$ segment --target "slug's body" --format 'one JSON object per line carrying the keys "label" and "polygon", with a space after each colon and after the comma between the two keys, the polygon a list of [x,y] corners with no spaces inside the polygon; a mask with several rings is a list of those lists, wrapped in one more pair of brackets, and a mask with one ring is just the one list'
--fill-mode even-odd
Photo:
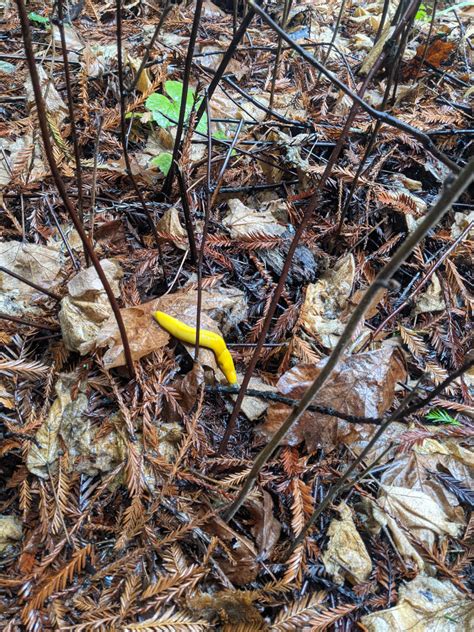
{"label": "slug's body", "polygon": [[[226,346],[224,339],[219,335],[208,330],[200,329],[199,334],[199,345],[211,349],[214,353],[218,364],[230,384],[237,384],[237,377],[232,357]],[[196,329],[161,311],[157,311],[152,314],[159,325],[173,336],[185,343],[192,344],[196,344]]]}

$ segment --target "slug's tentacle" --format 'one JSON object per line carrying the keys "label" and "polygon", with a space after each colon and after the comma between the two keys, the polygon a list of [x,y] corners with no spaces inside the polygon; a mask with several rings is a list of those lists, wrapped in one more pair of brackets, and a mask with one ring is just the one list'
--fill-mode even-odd
{"label": "slug's tentacle", "polygon": [[[218,364],[230,384],[237,384],[237,377],[232,357],[226,346],[224,339],[218,334],[204,329],[200,329],[199,336],[199,344],[204,347],[211,349],[214,353]],[[196,329],[169,315],[160,311],[155,311],[153,315],[158,324],[172,335],[185,343],[192,344],[196,344]]]}

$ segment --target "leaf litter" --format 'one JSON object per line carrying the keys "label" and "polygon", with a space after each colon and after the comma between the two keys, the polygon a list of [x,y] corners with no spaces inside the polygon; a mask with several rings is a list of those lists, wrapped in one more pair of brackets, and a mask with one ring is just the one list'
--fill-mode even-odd
{"label": "leaf litter", "polygon": [[[0,477],[0,622],[5,629],[136,630],[320,630],[363,626],[368,630],[464,630],[469,627],[469,541],[472,536],[472,370],[459,377],[432,402],[391,424],[297,548],[289,547],[347,467],[369,445],[378,425],[417,385],[427,393],[463,364],[470,343],[472,211],[465,193],[398,271],[393,286],[381,288],[328,381],[267,463],[235,519],[227,524],[224,512],[252,470],[253,460],[320,372],[368,285],[435,203],[450,170],[408,133],[383,124],[350,201],[349,192],[369,142],[373,121],[359,110],[297,248],[227,451],[218,450],[238,390],[227,387],[212,351],[183,343],[161,329],[151,315],[158,308],[194,328],[201,293],[200,326],[225,337],[242,382],[305,209],[345,125],[352,101],[284,43],[273,75],[278,36],[255,17],[200,120],[195,114],[233,36],[233,12],[223,3],[204,2],[186,102],[184,140],[177,165],[183,184],[158,195],[171,169],[194,6],[172,6],[133,89],[125,98],[128,149],[134,185],[128,176],[120,134],[115,6],[91,2],[72,7],[65,29],[82,174],[82,195],[78,185],[59,30],[53,7],[32,6],[29,19],[55,160],[119,303],[137,373],[127,374],[124,346],[107,295],[58,197],[46,158],[22,42],[16,8],[9,2],[3,10],[0,74],[6,96],[0,124],[0,313]],[[438,7],[431,27],[432,7],[421,5],[408,34],[388,112],[429,134],[435,145],[455,162],[466,160],[469,141],[469,11],[462,2],[457,11]],[[351,8],[337,4],[303,1],[288,10],[274,2],[273,15],[297,43],[310,49],[339,79],[353,88],[371,71],[395,27],[383,19],[383,2],[363,3]],[[126,86],[131,86],[163,10],[139,1],[123,7],[121,44]],[[364,100],[381,109],[391,74],[384,67],[372,77]],[[193,258],[189,231],[204,254],[200,271]],[[208,124],[213,138],[210,174],[206,166]],[[396,19],[395,6],[389,3],[387,19]],[[137,187],[156,232],[152,232]]]}

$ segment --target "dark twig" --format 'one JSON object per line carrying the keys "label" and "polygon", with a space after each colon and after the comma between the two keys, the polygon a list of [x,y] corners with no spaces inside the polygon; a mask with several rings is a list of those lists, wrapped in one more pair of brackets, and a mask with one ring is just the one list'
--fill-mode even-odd
{"label": "dark twig", "polygon": [[[282,48],[282,40],[279,36],[278,41],[273,70],[271,84],[270,88],[269,105],[270,111],[273,107],[275,89],[278,73]],[[289,12],[291,8],[292,0],[284,0],[284,6],[283,13],[281,21],[282,28],[285,29],[286,27]],[[345,0],[343,0],[344,5]]]}
{"label": "dark twig", "polygon": [[117,56],[119,89],[120,111],[120,123],[121,141],[127,174],[139,200],[156,243],[158,252],[159,259],[162,270],[164,285],[168,285],[166,270],[161,246],[161,242],[151,213],[146,203],[142,193],[136,181],[132,171],[128,151],[128,147],[125,114],[126,113],[125,94],[122,59],[122,31],[121,0],[116,0],[116,16],[117,28],[116,32],[117,46]]}
{"label": "dark twig", "polygon": [[[310,404],[306,410],[330,417],[337,417],[351,424],[367,424],[371,426],[380,426],[384,421],[386,417],[360,417],[356,415],[351,415],[335,409],[330,406],[320,406],[316,404]],[[248,388],[245,392],[245,397],[256,397],[271,402],[276,402],[280,404],[284,404],[293,408],[299,405],[301,400],[274,393],[270,391],[260,391],[254,388]],[[433,391],[433,395],[430,393],[426,398],[405,409],[402,417],[407,417],[420,410],[425,407],[427,402],[430,401],[440,393],[444,389],[437,387]],[[205,389],[206,393],[220,393],[224,395],[237,395],[239,388],[238,386],[226,386],[222,384],[218,384],[214,386],[208,385]],[[460,368],[454,375],[458,377],[467,370],[474,364],[474,360],[470,360]],[[440,426],[439,421],[431,421],[425,418],[422,422],[424,426]],[[405,423],[403,420],[397,417],[397,421]]]}
{"label": "dark twig", "polygon": [[0,271],[5,273],[10,276],[26,284],[44,294],[49,296],[57,301],[61,301],[61,296],[55,293],[16,273],[0,265]]}
{"label": "dark twig", "polygon": [[135,88],[139,80],[140,76],[146,65],[149,59],[150,53],[157,39],[166,18],[173,6],[171,3],[169,6],[165,7],[161,15],[152,37],[145,50],[145,52],[138,70],[132,83],[127,90],[127,93],[130,94]]}
{"label": "dark twig", "polygon": [[194,361],[198,362],[200,339],[201,316],[202,304],[202,272],[204,260],[205,243],[207,238],[210,217],[211,205],[211,175],[212,153],[212,143],[210,110],[207,90],[205,95],[207,119],[207,148],[206,189],[205,216],[202,236],[200,245],[197,274],[197,292],[196,325],[196,337]]}
{"label": "dark twig", "polygon": [[336,346],[318,376],[306,391],[299,404],[288,416],[269,442],[258,455],[238,497],[225,514],[225,519],[230,520],[238,510],[253,487],[260,471],[289,430],[302,416],[332,372],[350,341],[358,325],[375,296],[381,287],[388,287],[390,281],[395,273],[417,245],[438,222],[449,209],[454,201],[458,198],[474,179],[474,157],[464,168],[454,181],[447,183],[437,203],[425,217],[412,234],[411,233],[378,274],[353,312]]}
{"label": "dark twig", "polygon": [[[203,0],[196,0],[193,21],[184,68],[180,108],[177,127],[172,156],[171,165],[165,180],[162,191],[165,196],[169,196],[172,187],[174,176],[181,150],[181,142],[187,109],[187,98],[189,87],[194,50],[198,31],[203,3]],[[196,125],[198,125],[201,117],[196,118]],[[197,259],[194,257],[194,264]]]}
{"label": "dark twig", "polygon": [[[255,14],[255,10],[251,8],[244,17],[237,32],[234,35],[226,50],[220,63],[208,88],[208,98],[211,99],[215,90],[221,79],[237,47],[244,36]],[[202,118],[206,105],[203,100],[201,103],[197,113],[196,120],[198,121]]]}
{"label": "dark twig", "polygon": [[74,255],[68,240],[58,219],[50,201],[48,196],[46,196],[46,203],[49,209],[51,215],[62,240],[70,257],[75,270],[80,270],[81,266]]}
{"label": "dark twig", "polygon": [[120,333],[126,361],[130,376],[134,376],[134,366],[126,331],[117,301],[99,260],[67,193],[65,185],[58,168],[55,160],[49,134],[49,127],[47,122],[46,111],[35,62],[30,27],[24,0],[16,0],[27,61],[33,89],[39,124],[46,156],[55,183],[64,205],[79,235],[105,290],[115,316]]}
{"label": "dark twig", "polygon": [[364,348],[383,330],[386,325],[410,303],[426,284],[435,272],[471,230],[474,224],[474,222],[470,222],[469,224],[458,237],[441,256],[438,257],[433,265],[425,274],[408,298],[399,305],[385,318],[371,335],[369,339],[364,346]]}
{"label": "dark twig", "polygon": [[[58,17],[58,21],[57,25],[59,30],[61,43],[61,49],[64,65],[64,74],[66,86],[66,93],[69,117],[70,121],[71,136],[73,144],[75,162],[75,166],[78,194],[78,205],[79,217],[82,223],[84,222],[83,205],[83,195],[82,172],[78,139],[76,129],[71,77],[70,71],[70,67],[68,63],[68,55],[64,27],[64,13],[63,0],[57,0]],[[86,263],[89,266],[89,260],[86,249],[84,252]]]}
{"label": "dark twig", "polygon": [[180,191],[180,195],[185,219],[185,223],[190,249],[190,258],[192,263],[196,265],[197,259],[197,251],[194,230],[189,203],[189,199],[185,181],[180,167],[176,164],[176,172]]}
{"label": "dark twig", "polygon": [[39,329],[44,329],[52,331],[56,331],[59,329],[59,325],[55,325],[55,326],[47,324],[36,322],[29,319],[22,318],[10,315],[6,313],[0,312],[0,320],[7,320]]}
{"label": "dark twig", "polygon": [[[224,176],[228,165],[242,128],[243,122],[241,121],[238,126],[237,130],[235,132],[232,142],[228,148],[226,155],[215,185],[210,202],[210,208],[212,209],[215,203],[217,197],[220,191]],[[210,131],[209,134],[210,137]]]}
{"label": "dark twig", "polygon": [[[327,51],[324,56],[321,63],[325,66],[329,58],[331,52],[331,48],[334,44],[337,36],[342,18],[345,8],[345,0],[342,0],[334,28],[331,30],[333,31],[331,40]],[[315,84],[315,90],[319,85],[321,75],[321,71],[319,71]]]}

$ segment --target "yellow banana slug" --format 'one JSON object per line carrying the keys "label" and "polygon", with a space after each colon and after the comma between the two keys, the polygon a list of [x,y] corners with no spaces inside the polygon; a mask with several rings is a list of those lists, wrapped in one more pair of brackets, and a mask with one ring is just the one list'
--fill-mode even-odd
{"label": "yellow banana slug", "polygon": [[[226,346],[224,339],[219,335],[208,330],[200,329],[199,334],[199,345],[211,349],[214,353],[218,364],[230,384],[237,384],[237,377],[232,357]],[[155,311],[153,315],[158,324],[176,338],[188,344],[196,344],[196,328],[189,326],[177,319],[161,311]]]}

